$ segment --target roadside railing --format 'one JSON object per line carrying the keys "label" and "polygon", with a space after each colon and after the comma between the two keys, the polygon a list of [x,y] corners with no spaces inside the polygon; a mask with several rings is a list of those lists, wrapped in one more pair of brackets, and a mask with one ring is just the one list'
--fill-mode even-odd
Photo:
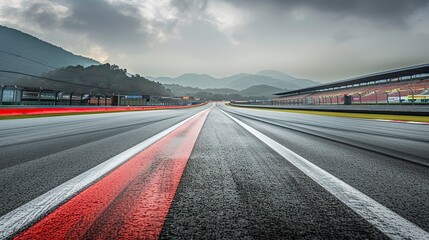
{"label": "roadside railing", "polygon": [[53,90],[41,88],[33,88],[17,86],[9,86],[1,85],[0,92],[0,106],[30,106],[34,105],[41,106],[178,106],[198,104],[204,102],[201,100],[183,99],[178,97],[172,97],[152,96],[144,94],[135,93],[131,94],[111,93],[71,92],[69,91]]}

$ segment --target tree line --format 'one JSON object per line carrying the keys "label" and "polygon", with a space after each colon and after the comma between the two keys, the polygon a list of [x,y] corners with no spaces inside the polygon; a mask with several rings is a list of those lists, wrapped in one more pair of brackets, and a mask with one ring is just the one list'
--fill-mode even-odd
{"label": "tree line", "polygon": [[171,91],[162,86],[160,83],[151,81],[137,74],[129,74],[126,69],[122,69],[116,65],[107,63],[100,65],[94,65],[86,67],[80,66],[71,66],[48,72],[42,74],[42,78],[30,77],[25,77],[15,81],[16,85],[39,88],[71,92],[89,93],[98,94],[110,93],[121,94],[139,94],[161,96],[172,96]]}

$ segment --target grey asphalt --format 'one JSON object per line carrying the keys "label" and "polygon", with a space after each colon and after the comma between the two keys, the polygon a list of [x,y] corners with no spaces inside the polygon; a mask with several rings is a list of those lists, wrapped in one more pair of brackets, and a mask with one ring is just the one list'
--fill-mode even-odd
{"label": "grey asphalt", "polygon": [[[203,127],[183,175],[162,231],[161,238],[166,239],[342,239],[386,239],[384,235],[267,146],[233,121],[215,107],[211,111]],[[228,107],[218,102],[218,107],[302,156],[425,230],[429,232],[429,148],[429,126],[400,123],[381,122],[370,120],[333,117]],[[102,114],[0,121],[0,216],[103,161],[127,149],[209,106],[190,109]]]}
{"label": "grey asphalt", "polygon": [[[384,239],[383,235],[294,167],[218,110],[213,109],[208,117],[186,168],[162,232],[161,239],[205,239]],[[218,104],[220,108],[254,128],[304,157],[425,230],[429,231],[429,169],[424,165],[394,155],[399,152],[403,155],[411,154],[420,160],[427,162],[429,154],[429,147],[427,135],[429,130],[427,126],[381,122],[370,120],[332,117],[228,107]],[[384,152],[394,148],[394,153]],[[334,136],[342,136],[340,142]],[[360,145],[350,141],[362,141]]]}

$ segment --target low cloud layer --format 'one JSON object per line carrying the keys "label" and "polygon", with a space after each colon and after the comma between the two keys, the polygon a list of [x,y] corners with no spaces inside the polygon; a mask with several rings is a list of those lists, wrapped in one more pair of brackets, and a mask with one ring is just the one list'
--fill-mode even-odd
{"label": "low cloud layer", "polygon": [[157,76],[166,75],[174,76],[187,72],[205,73],[221,76],[242,72],[256,72],[263,69],[275,69],[298,76],[323,81],[331,81],[386,69],[429,62],[429,8],[428,1],[416,0],[394,2],[386,0],[374,1],[346,1],[324,0],[312,1],[284,0],[201,0],[75,0],[71,1],[63,0],[54,1],[42,0],[14,0],[0,4],[0,24],[19,29],[71,51],[103,61],[115,63],[135,73]]}

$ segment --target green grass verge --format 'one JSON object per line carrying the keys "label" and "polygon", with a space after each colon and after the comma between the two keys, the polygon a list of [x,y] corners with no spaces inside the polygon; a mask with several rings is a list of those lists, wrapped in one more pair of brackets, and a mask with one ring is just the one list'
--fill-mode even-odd
{"label": "green grass verge", "polygon": [[406,121],[425,122],[429,122],[429,117],[425,116],[400,115],[368,113],[352,113],[340,112],[336,112],[305,110],[300,110],[278,109],[259,108],[249,107],[235,106],[228,104],[226,104],[232,107],[249,108],[264,111],[288,112],[304,114],[309,114],[325,116],[343,117],[354,118],[374,119],[393,120]]}

